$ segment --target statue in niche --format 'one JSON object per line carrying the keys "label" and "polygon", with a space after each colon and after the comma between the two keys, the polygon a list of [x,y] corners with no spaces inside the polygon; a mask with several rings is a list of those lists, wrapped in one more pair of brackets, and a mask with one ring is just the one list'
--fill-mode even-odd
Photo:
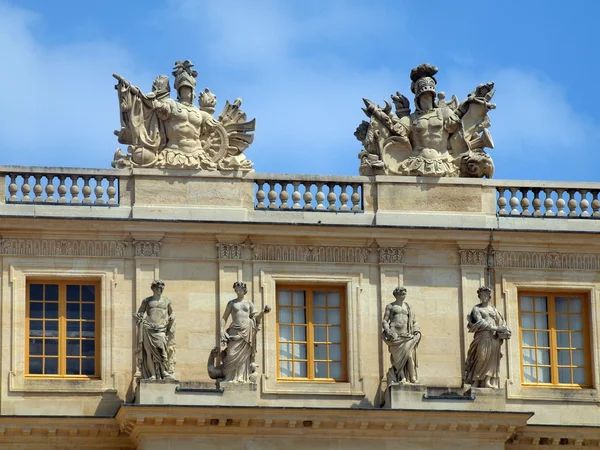
{"label": "statue in niche", "polygon": [[421,339],[420,329],[414,313],[408,303],[404,301],[406,297],[406,288],[399,286],[392,292],[396,300],[386,306],[382,322],[383,334],[383,339],[388,346],[390,352],[391,366],[387,374],[387,382],[388,386],[395,384],[418,384],[417,369],[417,358],[416,351]]}
{"label": "statue in niche", "polygon": [[[246,283],[236,282],[233,287],[237,297],[229,301],[221,320],[221,350],[214,348],[211,353],[208,363],[208,371],[211,378],[227,382],[242,383],[255,383],[257,376],[256,370],[258,366],[255,362],[256,346],[256,338],[263,316],[271,311],[269,305],[265,306],[262,312],[258,312],[252,302],[245,299],[247,292]],[[228,320],[231,315],[231,325],[224,331]]]}
{"label": "statue in niche", "polygon": [[252,171],[252,163],[243,156],[243,151],[252,143],[254,136],[250,133],[255,130],[255,120],[247,121],[246,115],[241,109],[241,99],[236,99],[232,105],[227,101],[223,110],[216,120],[213,116],[217,100],[215,95],[207,88],[199,95],[199,108],[194,105],[197,72],[190,60],[176,61],[172,74],[175,78],[174,85],[178,100],[170,98],[169,78],[165,75],[158,76],[153,83],[152,92],[146,94],[119,75],[113,75],[117,80],[116,88],[119,100],[121,128],[115,132],[120,143],[128,145],[126,154],[117,149],[112,166],[117,168],[134,167],[145,167],[175,169],[214,170],[233,170]]}
{"label": "statue in niche", "polygon": [[137,363],[142,379],[152,380],[163,379],[174,380],[175,358],[175,319],[171,299],[162,295],[165,285],[162,280],[154,280],[151,285],[153,295],[144,299],[135,316],[137,323],[137,345],[136,349]]}
{"label": "statue in niche", "polygon": [[360,175],[375,175],[380,174],[434,177],[492,177],[494,170],[493,162],[483,148],[493,148],[493,142],[487,129],[490,125],[488,111],[497,108],[490,101],[494,94],[494,83],[481,84],[460,104],[455,96],[447,103],[443,92],[436,94],[438,68],[429,64],[422,64],[411,70],[411,90],[414,94],[415,111],[411,113],[409,99],[397,91],[391,98],[395,108],[395,113],[387,100],[384,108],[367,99],[362,99],[366,106],[362,109],[370,120],[361,122],[354,135],[363,145],[363,149],[358,155],[361,162],[359,170]]}
{"label": "statue in niche", "polygon": [[496,308],[490,303],[491,295],[491,289],[485,286],[479,288],[477,293],[481,303],[474,306],[471,312],[467,317],[467,328],[469,332],[474,333],[474,337],[468,351],[465,369],[464,382],[474,387],[499,389],[500,360],[502,356],[501,349],[504,340],[510,339],[512,333],[506,326],[505,320]]}

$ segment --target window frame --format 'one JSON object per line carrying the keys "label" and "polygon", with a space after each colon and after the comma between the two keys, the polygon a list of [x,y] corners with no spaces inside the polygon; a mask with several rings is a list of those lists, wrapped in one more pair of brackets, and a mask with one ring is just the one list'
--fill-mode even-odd
{"label": "window frame", "polygon": [[[101,308],[103,279],[96,277],[45,277],[27,276],[25,280],[25,316],[24,339],[24,378],[28,380],[100,380],[102,376],[101,354],[102,350],[102,323]],[[94,304],[95,320],[94,371],[95,375],[72,375],[66,374],[66,346],[67,342],[66,329],[67,318],[66,313],[66,288],[67,284],[79,285],[92,285],[96,288]],[[29,350],[30,330],[30,288],[31,284],[58,284],[58,302],[59,306],[58,319],[58,374],[30,374],[29,369],[30,349]]]}
{"label": "window frame", "polygon": [[[275,286],[275,319],[276,327],[275,331],[276,341],[276,378],[277,382],[289,383],[308,383],[331,384],[348,383],[350,378],[348,372],[348,357],[347,350],[348,346],[347,325],[347,300],[346,295],[347,287],[345,284],[333,283],[281,283],[277,282]],[[320,290],[332,292],[331,291],[339,292],[340,298],[340,342],[342,378],[338,379],[328,378],[314,378],[314,345],[313,304],[313,292]],[[305,293],[307,362],[307,377],[282,377],[280,371],[280,336],[279,329],[280,325],[279,318],[279,292],[284,290],[295,291],[303,290]],[[292,344],[296,341],[290,341]]]}
{"label": "window frame", "polygon": [[[520,379],[522,388],[547,389],[588,390],[594,388],[593,371],[591,324],[591,308],[589,291],[563,289],[517,289],[517,311],[519,332],[518,336],[519,346]],[[583,349],[586,384],[559,383],[558,345],[557,341],[555,301],[555,297],[581,297],[582,303],[581,313],[582,319]],[[523,296],[539,297],[544,295],[547,299],[547,308],[550,360],[550,379],[557,382],[543,383],[534,383],[525,381],[525,367],[523,354],[522,319],[521,300]],[[538,349],[537,346],[526,348]],[[526,330],[537,330],[536,328]],[[567,331],[571,332],[570,327]]]}

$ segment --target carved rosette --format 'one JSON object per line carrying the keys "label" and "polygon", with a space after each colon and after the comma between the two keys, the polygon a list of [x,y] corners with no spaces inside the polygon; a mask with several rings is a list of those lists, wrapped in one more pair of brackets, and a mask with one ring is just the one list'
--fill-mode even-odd
{"label": "carved rosette", "polygon": [[160,249],[161,243],[157,241],[134,241],[135,251],[135,257],[160,257]]}
{"label": "carved rosette", "polygon": [[217,243],[218,255],[218,259],[243,259],[243,250],[244,244]]}
{"label": "carved rosette", "polygon": [[379,262],[385,264],[402,264],[404,261],[404,247],[380,247],[379,250]]}
{"label": "carved rosette", "polygon": [[459,250],[460,260],[460,266],[487,266],[487,259],[488,253],[486,249],[465,249],[463,250]]}
{"label": "carved rosette", "polygon": [[322,246],[313,246],[271,245],[257,245],[253,247],[252,260],[265,261],[302,262],[326,262],[349,263],[369,263],[370,257],[371,249],[362,247]]}

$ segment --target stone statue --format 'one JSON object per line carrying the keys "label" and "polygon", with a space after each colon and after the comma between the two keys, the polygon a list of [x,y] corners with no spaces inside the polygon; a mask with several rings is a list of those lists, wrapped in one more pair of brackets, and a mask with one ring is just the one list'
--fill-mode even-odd
{"label": "stone statue", "polygon": [[119,99],[121,129],[115,132],[120,143],[128,145],[127,154],[117,149],[112,166],[117,168],[132,167],[207,170],[233,170],[252,171],[252,164],[242,153],[252,142],[254,136],[250,133],[255,130],[255,120],[247,121],[246,115],[240,108],[242,99],[238,99],[231,105],[228,101],[217,120],[213,116],[217,101],[215,95],[206,88],[199,96],[199,108],[194,105],[197,72],[190,61],[176,61],[172,74],[175,78],[174,85],[178,100],[170,98],[169,78],[164,75],[158,76],[153,83],[152,92],[145,94],[118,74],[113,75],[117,80],[116,88]]}
{"label": "stone statue", "polygon": [[[256,338],[263,316],[271,311],[270,306],[265,306],[263,312],[258,312],[253,303],[244,298],[247,293],[246,283],[236,282],[233,287],[237,297],[229,301],[221,320],[221,342],[223,347],[220,352],[215,348],[211,353],[208,364],[209,376],[214,379],[220,379],[227,382],[246,383],[255,383],[257,364],[255,364]],[[230,316],[232,320],[228,329],[224,332],[227,321]],[[222,364],[218,364],[218,360],[222,361]]]}
{"label": "stone statue", "polygon": [[171,299],[162,295],[165,285],[162,280],[155,280],[151,286],[153,295],[144,299],[138,311],[134,316],[137,322],[137,344],[136,353],[138,366],[142,379],[154,380],[159,379],[174,379],[175,359],[175,319]]}
{"label": "stone statue", "polygon": [[478,289],[477,293],[481,303],[474,306],[471,312],[467,317],[467,328],[469,332],[474,333],[474,337],[468,351],[465,369],[464,382],[474,387],[493,388],[499,388],[500,361],[502,356],[501,349],[503,342],[511,337],[511,332],[507,327],[502,316],[494,306],[490,304],[491,289],[485,286]]}
{"label": "stone statue", "polygon": [[492,160],[483,148],[493,148],[493,142],[487,129],[490,125],[488,111],[497,107],[489,102],[494,94],[494,83],[481,84],[460,104],[455,96],[447,103],[444,92],[440,92],[436,102],[437,67],[427,64],[422,64],[411,70],[411,90],[415,96],[415,111],[411,113],[409,100],[398,92],[391,96],[395,109],[395,114],[389,101],[385,101],[385,107],[379,106],[367,99],[363,99],[365,106],[363,110],[370,120],[361,122],[354,135],[365,147],[358,155],[361,162],[359,170],[360,175],[375,175],[380,174],[437,177],[492,177],[494,169]]}
{"label": "stone statue", "polygon": [[420,330],[414,313],[408,303],[404,302],[407,290],[403,287],[397,287],[393,292],[396,301],[387,305],[382,322],[382,336],[388,347],[390,352],[391,366],[387,375],[388,386],[395,384],[418,384],[417,369],[417,360],[416,351],[421,338]]}

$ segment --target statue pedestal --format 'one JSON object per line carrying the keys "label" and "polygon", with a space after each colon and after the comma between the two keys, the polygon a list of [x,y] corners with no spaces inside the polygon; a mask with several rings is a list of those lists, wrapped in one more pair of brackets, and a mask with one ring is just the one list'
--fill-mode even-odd
{"label": "statue pedestal", "polygon": [[388,386],[385,392],[385,399],[384,408],[391,409],[406,409],[415,408],[414,404],[422,404],[422,398],[427,392],[427,387],[419,384],[395,384]]}
{"label": "statue pedestal", "polygon": [[385,394],[385,403],[384,408],[395,409],[417,409],[440,410],[473,411],[506,411],[506,394],[504,389],[472,388],[466,391],[462,388],[453,389],[429,387],[421,385],[408,385],[392,385],[387,388]]}
{"label": "statue pedestal", "polygon": [[245,384],[221,382],[218,388],[214,382],[182,382],[175,380],[140,380],[137,388],[135,404],[154,405],[210,406],[257,406],[258,398],[257,385],[249,383]]}

